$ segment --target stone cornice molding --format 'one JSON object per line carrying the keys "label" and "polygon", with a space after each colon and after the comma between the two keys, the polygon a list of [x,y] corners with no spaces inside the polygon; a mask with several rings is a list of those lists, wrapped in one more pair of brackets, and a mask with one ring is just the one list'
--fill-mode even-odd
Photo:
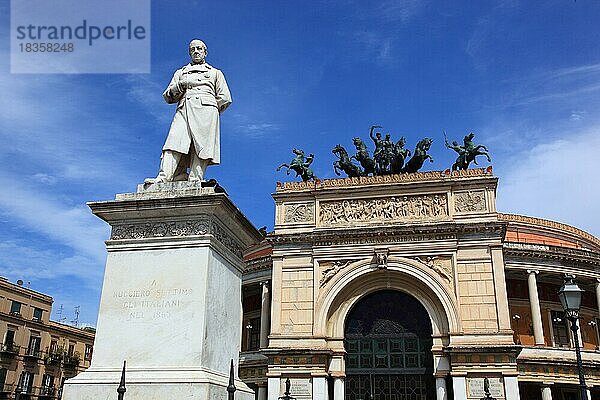
{"label": "stone cornice molding", "polygon": [[211,217],[207,215],[195,219],[175,220],[153,220],[145,222],[125,223],[117,223],[112,226],[110,240],[113,241],[137,239],[154,239],[178,237],[199,236],[210,235],[241,259],[244,248],[243,244],[225,229],[221,224]]}
{"label": "stone cornice molding", "polygon": [[245,274],[250,273],[271,269],[273,263],[271,255],[268,255],[263,257],[258,258],[247,261],[245,261],[245,265],[244,272]]}
{"label": "stone cornice molding", "polygon": [[161,198],[104,201],[87,203],[94,214],[108,223],[112,226],[129,222],[137,224],[137,220],[148,222],[155,220],[181,220],[186,219],[196,221],[207,215],[214,215],[217,219],[222,220],[228,226],[235,224],[243,229],[235,229],[240,236],[238,239],[244,242],[244,248],[262,240],[262,236],[252,224],[224,193],[214,193],[197,196],[185,196]]}
{"label": "stone cornice molding", "polygon": [[479,234],[493,235],[500,239],[504,237],[506,224],[501,222],[494,221],[492,222],[482,222],[460,223],[451,222],[434,224],[425,224],[395,225],[337,229],[322,229],[305,232],[282,234],[272,234],[267,237],[272,246],[283,244],[307,244],[317,246],[323,246],[337,244],[380,243],[407,242],[414,242],[430,240],[456,240],[460,235]]}
{"label": "stone cornice molding", "polygon": [[594,267],[600,267],[600,253],[595,252],[556,246],[544,245],[532,245],[515,242],[504,242],[503,249],[505,256],[514,257],[536,259],[556,260],[579,264],[588,264]]}
{"label": "stone cornice molding", "polygon": [[451,170],[419,172],[408,174],[404,174],[347,178],[319,180],[303,182],[277,182],[276,193],[312,190],[327,188],[366,186],[399,183],[407,183],[456,180],[464,178],[494,177],[491,166],[485,169],[479,168],[449,172]]}
{"label": "stone cornice molding", "polygon": [[596,245],[600,248],[600,239],[578,228],[562,223],[544,219],[520,215],[498,213],[498,220],[505,221],[511,223],[519,223],[527,225],[531,225],[545,227],[555,229],[578,236]]}

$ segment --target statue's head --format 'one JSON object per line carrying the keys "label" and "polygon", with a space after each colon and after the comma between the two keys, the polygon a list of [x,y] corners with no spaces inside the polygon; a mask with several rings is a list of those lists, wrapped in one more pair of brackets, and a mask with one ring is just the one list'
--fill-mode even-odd
{"label": "statue's head", "polygon": [[457,141],[453,141],[452,144],[454,146],[459,146],[458,142]]}
{"label": "statue's head", "polygon": [[377,138],[377,139],[381,139],[381,133],[380,132],[376,132],[375,135]]}
{"label": "statue's head", "polygon": [[465,143],[468,142],[472,141],[473,137],[474,139],[475,134],[472,132],[470,133],[464,137],[464,141]]}
{"label": "statue's head", "polygon": [[193,39],[189,44],[189,56],[190,54],[192,64],[200,64],[204,63],[208,52],[207,47],[204,42],[198,39]]}
{"label": "statue's head", "polygon": [[390,134],[386,134],[385,139],[387,141],[391,140],[390,139]]}
{"label": "statue's head", "polygon": [[402,147],[406,144],[406,140],[405,137],[401,137],[397,143],[398,145]]}
{"label": "statue's head", "polygon": [[432,139],[430,138],[423,138],[419,143],[420,147],[424,150],[429,150],[430,147],[432,143]]}

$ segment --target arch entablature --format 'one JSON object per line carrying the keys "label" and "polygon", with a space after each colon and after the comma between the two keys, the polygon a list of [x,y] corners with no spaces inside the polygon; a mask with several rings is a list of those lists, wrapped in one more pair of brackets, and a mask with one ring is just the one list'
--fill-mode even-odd
{"label": "arch entablature", "polygon": [[316,310],[316,332],[322,334],[331,339],[343,339],[346,316],[353,306],[363,297],[378,290],[397,290],[413,295],[424,307],[431,318],[433,336],[447,336],[451,333],[456,333],[462,330],[455,296],[445,282],[432,270],[419,262],[407,258],[390,256],[387,261],[387,268],[379,268],[373,264],[373,260],[369,258],[358,261],[345,268],[332,281],[327,291],[318,298]]}

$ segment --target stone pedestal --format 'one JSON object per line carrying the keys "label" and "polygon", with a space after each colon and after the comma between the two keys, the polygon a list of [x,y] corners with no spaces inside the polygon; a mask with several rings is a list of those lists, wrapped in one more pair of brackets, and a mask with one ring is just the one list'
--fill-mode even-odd
{"label": "stone pedestal", "polygon": [[[181,399],[225,399],[230,360],[238,362],[242,324],[241,291],[242,250],[260,239],[260,234],[224,194],[185,181],[169,184],[153,185],[150,190],[140,187],[137,193],[117,195],[115,201],[89,203],[93,213],[112,226],[111,238],[106,242],[108,253],[93,357],[90,369],[65,383],[63,399],[68,400],[115,399],[123,360],[127,361],[126,384],[126,400]],[[254,393],[238,379],[236,399],[254,399]]]}

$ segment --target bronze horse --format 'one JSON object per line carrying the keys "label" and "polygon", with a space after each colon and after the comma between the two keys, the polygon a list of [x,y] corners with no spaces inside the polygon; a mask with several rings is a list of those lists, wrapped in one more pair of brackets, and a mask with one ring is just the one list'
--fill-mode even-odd
{"label": "bronze horse", "polygon": [[296,156],[289,164],[285,163],[280,165],[277,169],[278,172],[282,167],[287,167],[287,174],[289,175],[291,170],[295,171],[297,176],[301,176],[303,181],[314,180],[315,178],[313,171],[309,168],[314,158],[314,154],[309,154],[309,156],[305,158],[304,151],[300,149],[293,149],[292,151]]}
{"label": "bronze horse", "polygon": [[343,171],[348,177],[356,177],[363,176],[364,174],[360,167],[352,163],[351,159],[348,154],[344,147],[339,144],[333,148],[332,153],[340,158],[333,163],[334,168],[334,172],[339,176],[341,175],[339,170]]}
{"label": "bronze horse", "polygon": [[433,139],[425,138],[417,143],[414,154],[411,158],[406,164],[402,170],[402,172],[407,173],[413,173],[418,171],[422,167],[425,160],[428,159],[433,163],[433,159],[427,152],[430,148]]}
{"label": "bronze horse", "polygon": [[375,161],[370,156],[366,146],[360,138],[356,137],[352,139],[357,151],[356,155],[352,156],[351,159],[355,159],[360,164],[363,169],[363,174],[366,176],[370,174],[374,174],[375,170]]}

